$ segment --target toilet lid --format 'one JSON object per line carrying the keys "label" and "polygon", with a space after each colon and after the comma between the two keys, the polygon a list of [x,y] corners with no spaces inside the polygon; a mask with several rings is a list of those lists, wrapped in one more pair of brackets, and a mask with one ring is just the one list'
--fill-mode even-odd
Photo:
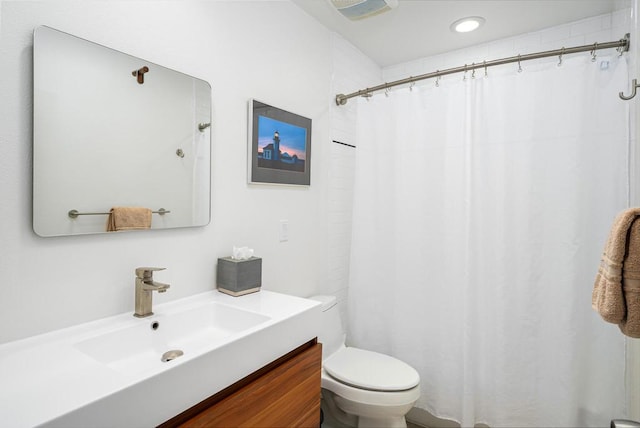
{"label": "toilet lid", "polygon": [[329,375],[342,382],[358,388],[380,391],[401,391],[410,389],[419,384],[419,375],[416,370],[407,364],[393,357],[375,352],[349,347],[341,349],[325,360],[323,366]]}

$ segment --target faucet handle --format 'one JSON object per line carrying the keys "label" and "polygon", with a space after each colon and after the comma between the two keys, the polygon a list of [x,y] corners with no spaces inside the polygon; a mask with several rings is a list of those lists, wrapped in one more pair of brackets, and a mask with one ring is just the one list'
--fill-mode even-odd
{"label": "faucet handle", "polygon": [[165,268],[157,267],[139,267],[135,270],[137,278],[148,280],[152,279],[153,273],[155,271],[165,270]]}

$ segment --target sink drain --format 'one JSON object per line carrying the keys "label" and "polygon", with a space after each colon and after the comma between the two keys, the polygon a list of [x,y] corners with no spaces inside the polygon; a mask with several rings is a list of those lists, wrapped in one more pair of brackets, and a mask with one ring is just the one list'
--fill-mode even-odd
{"label": "sink drain", "polygon": [[183,355],[183,351],[179,350],[172,350],[165,352],[162,356],[161,361],[164,362],[168,362],[173,360]]}

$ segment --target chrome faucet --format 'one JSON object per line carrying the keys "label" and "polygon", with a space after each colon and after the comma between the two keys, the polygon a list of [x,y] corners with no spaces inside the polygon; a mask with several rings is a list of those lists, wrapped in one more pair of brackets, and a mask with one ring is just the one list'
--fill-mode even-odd
{"label": "chrome faucet", "polygon": [[166,268],[148,267],[140,267],[135,270],[136,274],[135,289],[135,317],[147,317],[153,315],[152,308],[152,292],[157,291],[161,293],[165,292],[170,286],[169,284],[158,283],[153,281],[153,272],[156,271],[163,270]]}

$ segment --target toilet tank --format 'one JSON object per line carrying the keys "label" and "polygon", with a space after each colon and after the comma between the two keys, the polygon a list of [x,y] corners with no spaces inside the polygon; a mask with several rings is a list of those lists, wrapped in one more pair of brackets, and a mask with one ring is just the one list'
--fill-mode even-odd
{"label": "toilet tank", "polygon": [[318,340],[323,346],[323,360],[338,350],[345,342],[345,334],[343,330],[339,309],[337,305],[337,297],[328,295],[315,295],[308,298],[318,301],[322,303],[321,327]]}

